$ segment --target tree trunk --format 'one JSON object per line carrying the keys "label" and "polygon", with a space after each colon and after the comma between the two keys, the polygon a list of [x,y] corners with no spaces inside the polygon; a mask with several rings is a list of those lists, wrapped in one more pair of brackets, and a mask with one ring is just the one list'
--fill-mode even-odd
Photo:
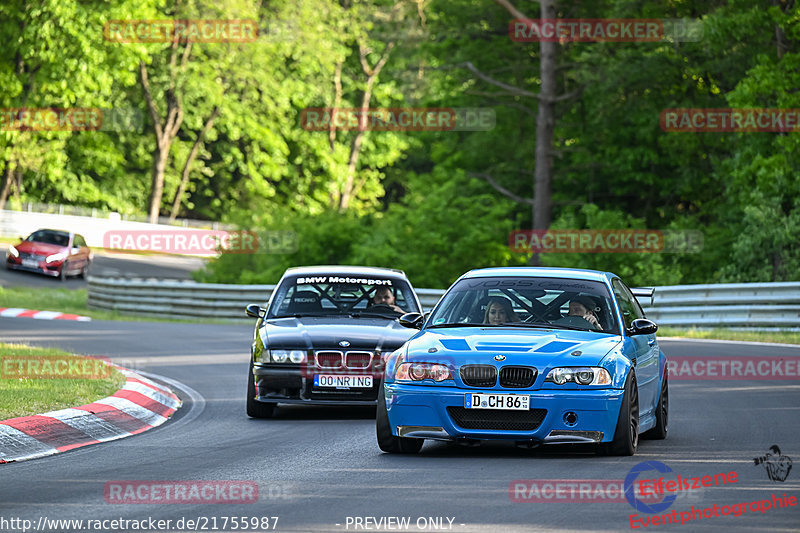
{"label": "tree trunk", "polygon": [[[540,41],[540,72],[541,86],[538,95],[538,105],[535,150],[534,177],[534,196],[532,204],[532,221],[534,230],[547,230],[551,222],[552,212],[553,146],[555,119],[555,103],[560,99],[569,98],[569,94],[558,97],[557,92],[556,60],[558,43]],[[540,5],[539,19],[556,19],[556,0],[537,0]],[[516,19],[530,19],[507,0],[493,0],[502,6]],[[541,265],[540,255],[534,252],[529,260],[530,265],[537,266]],[[518,94],[527,92],[508,86],[504,87],[513,89]],[[495,85],[505,86],[499,82],[493,81]],[[483,74],[482,79],[488,78]]]}
{"label": "tree trunk", "polygon": [[[342,212],[347,209],[353,197],[355,177],[356,170],[361,148],[366,130],[360,128],[352,142],[345,183],[339,198],[339,208]],[[360,43],[360,57],[363,71],[367,76],[367,85],[362,96],[361,109],[362,115],[368,111],[374,84],[383,67],[388,59],[389,54],[394,46],[394,42],[388,43],[375,67],[370,67],[367,62],[368,49]]]}
{"label": "tree trunk", "polygon": [[163,195],[164,176],[168,153],[171,141],[157,144],[153,154],[152,178],[151,187],[149,218],[149,222],[154,224],[158,222],[161,199]]}
{"label": "tree trunk", "polygon": [[[556,62],[557,42],[541,42],[540,43],[540,73],[541,85],[537,119],[535,157],[534,182],[533,230],[547,230],[551,222],[552,207],[553,147],[555,117],[556,79]],[[540,0],[540,18],[545,19],[555,19],[555,0]],[[539,254],[534,253],[528,263],[537,266],[541,264]]]}
{"label": "tree trunk", "polygon": [[[775,28],[775,32],[777,52],[777,59],[781,60],[785,53],[790,50],[790,45],[789,40],[785,33],[780,26],[776,25]],[[793,0],[789,2],[778,0],[773,0],[773,5],[781,8],[784,13],[788,13],[792,9],[794,2]]]}
{"label": "tree trunk", "polygon": [[4,209],[7,200],[10,192],[11,187],[14,177],[14,171],[15,165],[13,161],[8,161],[4,174],[2,190],[0,192],[0,210]]}
{"label": "tree trunk", "polygon": [[189,183],[190,168],[198,153],[203,141],[205,135],[211,128],[215,119],[219,114],[219,108],[215,106],[196,139],[188,156],[183,168],[181,181],[174,197],[169,219],[170,223],[176,219],[183,196]]}
{"label": "tree trunk", "polygon": [[[41,64],[31,68],[25,62],[20,52],[18,50],[15,54],[15,74],[20,77],[27,72],[28,78],[27,83],[23,83],[23,97],[20,108],[26,108],[30,97],[35,89],[35,74],[41,69]],[[11,190],[12,183],[14,185],[15,172],[21,172],[16,163],[12,160],[8,160],[3,182],[2,191],[0,191],[0,209],[4,209],[6,203]],[[13,150],[15,142],[18,138],[12,137],[7,148],[10,154]],[[20,35],[22,35],[28,23],[24,21],[20,23]],[[17,184],[20,190],[22,178],[21,173],[17,177]],[[27,3],[25,7],[27,17],[27,11],[30,6]],[[17,191],[17,198],[21,191]]]}
{"label": "tree trunk", "polygon": [[14,196],[18,202],[21,202],[21,196],[23,188],[22,183],[23,178],[23,174],[22,170],[17,166],[14,173],[15,179]]}
{"label": "tree trunk", "polygon": [[169,83],[165,97],[167,106],[165,119],[163,124],[150,87],[146,65],[140,60],[140,78],[143,91],[153,124],[153,128],[156,139],[156,148],[154,152],[149,213],[149,223],[157,223],[163,194],[165,169],[171,145],[176,137],[181,126],[184,112],[179,90],[176,88],[177,70],[184,68],[189,58],[192,47],[191,41],[187,43],[182,54],[180,65],[176,67],[178,52],[178,40],[173,40],[169,68]]}
{"label": "tree trunk", "polygon": [[772,255],[772,277],[771,281],[774,282],[784,281],[783,270],[783,263],[780,251],[774,251]]}

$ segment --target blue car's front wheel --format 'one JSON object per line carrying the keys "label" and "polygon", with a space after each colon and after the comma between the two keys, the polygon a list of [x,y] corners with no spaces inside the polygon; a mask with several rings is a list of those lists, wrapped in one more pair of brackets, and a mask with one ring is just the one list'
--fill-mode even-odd
{"label": "blue car's front wheel", "polygon": [[642,435],[646,439],[665,439],[667,435],[668,425],[669,395],[668,378],[667,370],[665,368],[659,400],[656,411],[656,426]]}
{"label": "blue car's front wheel", "polygon": [[378,444],[381,450],[388,453],[418,453],[424,444],[424,439],[419,439],[393,436],[386,406],[384,387],[382,382],[379,387],[379,393],[377,403],[376,428],[376,433]]}
{"label": "blue car's front wheel", "polygon": [[632,370],[625,381],[625,390],[612,443],[601,444],[599,451],[605,455],[626,456],[633,456],[638,448],[639,433],[638,435],[639,418],[638,385]]}

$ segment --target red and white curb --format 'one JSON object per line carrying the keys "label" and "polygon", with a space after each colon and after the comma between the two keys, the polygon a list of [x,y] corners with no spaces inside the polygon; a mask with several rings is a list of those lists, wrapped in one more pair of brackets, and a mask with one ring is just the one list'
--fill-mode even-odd
{"label": "red and white curb", "polygon": [[127,378],[125,386],[113,395],[83,406],[54,411],[38,415],[28,416],[0,421],[0,463],[20,461],[51,455],[89,445],[118,439],[140,433],[164,423],[181,405],[181,401],[171,390],[127,369],[112,365]]}
{"label": "red and white curb", "polygon": [[90,317],[72,314],[68,314],[55,311],[43,311],[18,308],[0,308],[0,317],[23,318],[29,318],[51,320],[66,320],[87,321],[91,321]]}

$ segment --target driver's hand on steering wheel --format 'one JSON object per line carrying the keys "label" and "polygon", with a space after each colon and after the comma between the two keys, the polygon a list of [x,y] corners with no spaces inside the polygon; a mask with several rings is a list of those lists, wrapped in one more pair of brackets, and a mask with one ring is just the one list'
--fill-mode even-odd
{"label": "driver's hand on steering wheel", "polygon": [[592,311],[589,311],[584,315],[582,317],[598,329],[602,329],[598,320]]}

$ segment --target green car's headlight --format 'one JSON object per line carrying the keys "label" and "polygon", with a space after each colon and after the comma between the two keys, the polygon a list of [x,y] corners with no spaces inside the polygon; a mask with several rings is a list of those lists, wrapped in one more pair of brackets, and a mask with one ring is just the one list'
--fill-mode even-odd
{"label": "green car's headlight", "polygon": [[270,355],[273,362],[282,363],[289,361],[298,364],[304,362],[306,358],[306,353],[302,350],[270,350]]}

